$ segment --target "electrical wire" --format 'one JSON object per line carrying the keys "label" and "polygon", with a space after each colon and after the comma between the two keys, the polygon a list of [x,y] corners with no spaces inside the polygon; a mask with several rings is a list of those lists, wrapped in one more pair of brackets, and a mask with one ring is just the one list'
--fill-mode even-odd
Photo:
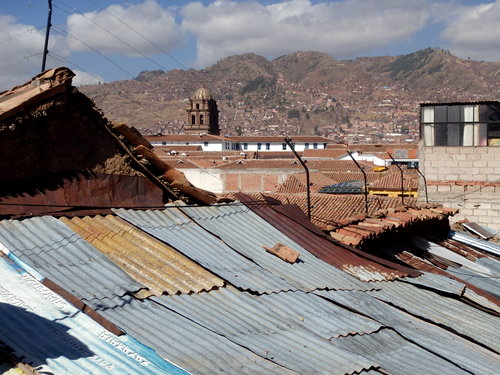
{"label": "electrical wire", "polygon": [[93,51],[121,70],[127,74],[133,79],[134,75],[121,66],[105,55],[85,42],[75,36],[64,31],[54,26],[52,26],[52,30],[53,30],[58,34],[63,36],[67,38],[71,38],[76,40],[86,46]]}
{"label": "electrical wire", "polygon": [[87,0],[87,1],[100,9],[107,14],[108,14],[112,17],[118,21],[123,25],[128,28],[148,42],[153,46],[166,55],[173,61],[180,66],[187,70],[191,69],[185,65],[181,62],[179,61],[153,41],[152,41],[141,33],[112,13],[106,9],[99,8],[99,4],[91,0]]}
{"label": "electrical wire", "polygon": [[42,26],[38,27],[30,27],[26,30],[22,32],[12,36],[0,42],[0,45],[2,45],[10,41],[18,38],[22,36],[27,33],[31,33],[34,31],[38,31],[42,29],[44,27]]}
{"label": "electrical wire", "polygon": [[77,64],[68,59],[58,55],[52,52],[48,52],[48,55],[64,63],[68,63],[74,66],[80,70],[90,75],[100,82],[103,79],[89,72]]}
{"label": "electrical wire", "polygon": [[[160,64],[148,56],[144,54],[139,50],[126,41],[122,38],[101,25],[95,21],[91,18],[73,8],[71,12],[62,8],[62,7],[55,4],[54,7],[60,10],[69,15],[69,14],[76,13],[83,17],[89,21],[108,34],[112,36],[119,41],[141,56],[160,68],[165,71],[168,71],[168,68]],[[60,1],[56,0],[56,2],[60,3]],[[61,3],[64,5],[67,4]]]}

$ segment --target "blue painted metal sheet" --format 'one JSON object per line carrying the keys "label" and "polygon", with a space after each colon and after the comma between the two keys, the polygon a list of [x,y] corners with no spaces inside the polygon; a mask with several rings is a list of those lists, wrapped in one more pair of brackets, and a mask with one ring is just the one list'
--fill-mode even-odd
{"label": "blue painted metal sheet", "polygon": [[101,299],[140,290],[143,286],[134,280],[100,252],[60,221],[52,217],[45,216],[22,220],[5,220],[0,222],[0,243],[4,245],[4,254],[10,251],[30,267],[36,270],[82,300],[90,303],[93,298]]}
{"label": "blue painted metal sheet", "polygon": [[176,208],[172,207],[162,211],[145,211],[118,209],[114,210],[119,216],[146,232],[173,247],[178,251],[206,268],[217,275],[242,289],[255,291],[261,293],[267,293],[295,289],[292,285],[233,250],[217,238],[199,226]]}
{"label": "blue painted metal sheet", "polygon": [[217,375],[224,374],[252,375],[257,374],[282,375],[298,375],[298,374],[257,355],[246,348],[236,344],[224,337],[150,300],[139,301],[128,296],[123,296],[104,301],[102,306],[98,309],[101,314],[118,325],[128,333],[155,350],[161,355],[171,360],[183,368],[195,374]]}
{"label": "blue painted metal sheet", "polygon": [[[357,332],[371,331],[380,325],[375,322],[358,317],[346,310],[329,307],[320,299],[290,292],[283,292],[278,295],[254,296],[230,287],[197,295],[190,295],[151,297],[155,301],[230,340],[277,364],[284,366],[301,374],[348,374],[357,373],[363,369],[378,368],[377,361],[367,359],[360,353],[354,353],[335,346],[328,340],[332,337]],[[292,294],[285,305],[296,297],[298,308],[290,312],[283,311],[281,294]],[[327,311],[332,312],[336,311],[318,325],[319,317]],[[347,328],[345,319],[348,315],[353,317],[353,324]],[[315,312],[313,306],[319,306],[319,311]]]}
{"label": "blue painted metal sheet", "polygon": [[[334,302],[370,317],[393,329],[406,339],[431,352],[442,357],[458,367],[475,374],[491,374],[497,372],[500,362],[497,354],[477,344],[473,341],[444,329],[437,325],[420,319],[371,296],[367,292],[351,291],[318,291],[313,292]],[[493,331],[496,326],[490,327]],[[436,294],[436,299],[440,298]]]}
{"label": "blue painted metal sheet", "polygon": [[[179,207],[184,212],[201,226],[219,237],[231,247],[244,256],[249,258],[264,268],[286,280],[300,290],[307,291],[326,288],[333,289],[346,289],[367,290],[371,288],[370,283],[363,282],[351,275],[325,262],[313,255],[245,206],[224,206],[196,207]],[[267,252],[262,246],[272,247],[277,243],[281,243],[292,248],[300,253],[299,260],[291,264]]]}
{"label": "blue painted metal sheet", "polygon": [[187,375],[187,372],[162,358],[152,350],[128,336],[117,336],[106,330],[86,315],[24,271],[18,264],[11,268],[11,260],[2,256],[0,260],[0,315],[2,319],[0,326],[0,341],[13,350],[14,356],[30,364],[41,373],[66,374],[164,374]]}

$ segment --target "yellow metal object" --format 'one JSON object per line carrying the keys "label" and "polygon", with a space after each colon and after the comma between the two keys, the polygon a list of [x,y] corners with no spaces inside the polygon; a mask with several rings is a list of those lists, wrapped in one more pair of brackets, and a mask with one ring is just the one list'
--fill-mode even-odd
{"label": "yellow metal object", "polygon": [[109,215],[105,217],[101,216],[79,218],[75,217],[71,219],[65,218],[59,219],[67,225],[109,258],[133,278],[144,285],[149,289],[149,293],[142,291],[138,298],[145,298],[152,294],[158,296],[164,293],[173,294],[207,291],[224,285],[224,281],[187,258],[169,246],[159,241],[119,218]]}

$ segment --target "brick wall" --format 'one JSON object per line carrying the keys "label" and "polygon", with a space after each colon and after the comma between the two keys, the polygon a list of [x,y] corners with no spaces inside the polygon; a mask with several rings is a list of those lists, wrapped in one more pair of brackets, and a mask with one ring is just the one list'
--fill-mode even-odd
{"label": "brick wall", "polygon": [[[500,147],[424,147],[421,143],[419,148],[420,170],[426,176],[429,201],[442,203],[446,207],[459,208],[459,213],[453,217],[452,222],[466,218],[500,231]],[[424,187],[422,179],[419,188],[419,201],[425,201]]]}

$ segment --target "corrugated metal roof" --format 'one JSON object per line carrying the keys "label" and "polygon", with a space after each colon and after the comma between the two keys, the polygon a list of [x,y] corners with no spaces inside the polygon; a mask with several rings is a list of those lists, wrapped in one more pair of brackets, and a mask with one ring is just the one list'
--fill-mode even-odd
{"label": "corrugated metal roof", "polygon": [[297,373],[280,366],[255,354],[249,350],[232,342],[226,338],[148,299],[139,301],[128,296],[116,297],[111,300],[103,301],[104,305],[98,311],[115,322],[132,335],[161,354],[194,374],[201,374],[214,375],[223,373],[249,375],[259,374],[282,375],[296,375]]}
{"label": "corrugated metal roof", "polygon": [[[356,291],[317,291],[315,293],[346,307],[372,318],[393,329],[406,339],[431,352],[447,360],[465,370],[477,374],[488,374],[498,372],[499,360],[497,354],[481,346],[466,338],[453,333],[429,322],[419,319],[375,298],[364,292]],[[496,324],[489,328],[495,330]]]}
{"label": "corrugated metal roof", "polygon": [[[364,290],[369,289],[370,285],[362,282],[350,275],[330,265],[313,255],[249,209],[245,206],[213,206],[211,207],[181,207],[180,209],[191,217],[202,227],[219,237],[232,248],[242,255],[251,259],[264,268],[286,280],[291,284],[303,291],[326,288],[337,289],[355,289]],[[286,262],[264,250],[263,246],[273,247],[278,242],[290,247],[300,253],[299,260],[292,264]]]}
{"label": "corrugated metal roof", "polygon": [[[347,351],[333,345],[327,340],[338,333],[358,331],[356,324],[360,324],[360,331],[371,330],[379,324],[362,318],[356,319],[350,327],[346,328],[343,318],[337,319],[337,315],[353,316],[347,309],[343,314],[339,308],[320,324],[314,324],[314,319],[322,313],[315,313],[311,306],[321,306],[319,311],[323,312],[329,309],[323,302],[305,294],[300,294],[309,306],[305,305],[299,297],[296,302],[303,307],[304,314],[283,313],[277,301],[275,295],[255,296],[242,292],[230,287],[202,294],[173,296],[152,297],[155,301],[180,314],[271,361],[303,374],[349,374],[356,373],[364,369],[377,368],[377,361],[368,360],[360,354]],[[293,293],[291,300],[297,294]]]}
{"label": "corrugated metal roof", "polygon": [[367,292],[370,294],[393,305],[425,320],[430,321],[469,337],[482,344],[496,351],[500,351],[500,331],[492,328],[498,324],[498,317],[492,315],[483,311],[468,305],[457,299],[437,294],[434,292],[405,283],[401,282],[396,282],[381,286],[381,290]]}
{"label": "corrugated metal roof", "polygon": [[113,216],[109,215],[105,217],[101,216],[78,218],[60,218],[65,224],[106,255],[133,278],[147,287],[150,292],[141,295],[162,295],[164,292],[170,294],[197,292],[222,286],[224,281],[182,255],[175,250],[134,227],[123,220]]}
{"label": "corrugated metal roof", "polygon": [[448,267],[447,272],[461,279],[462,279],[475,286],[500,299],[500,275],[496,273],[496,276],[487,276],[481,275],[461,267],[460,268]]}
{"label": "corrugated metal roof", "polygon": [[[364,281],[371,281],[390,280],[404,276],[415,276],[420,275],[420,272],[404,267],[392,262],[376,257],[354,248],[347,249],[344,245],[340,246],[335,244],[330,240],[324,238],[326,235],[308,221],[303,224],[304,215],[298,207],[287,205],[273,206],[248,204],[249,208],[284,234],[299,244],[317,257],[334,266]],[[245,202],[245,196],[238,194],[238,198]],[[356,254],[362,254],[360,257]]]}
{"label": "corrugated metal roof", "polygon": [[463,232],[448,231],[448,238],[467,244],[476,248],[495,255],[500,256],[500,245],[494,243],[490,241],[487,241],[473,237]]}
{"label": "corrugated metal roof", "polygon": [[176,208],[172,207],[162,211],[156,211],[148,210],[144,211],[119,209],[114,210],[119,216],[141,229],[171,246],[180,252],[217,275],[242,289],[255,291],[261,293],[267,293],[295,289],[292,285],[246,258],[237,253],[217,238],[199,226]]}
{"label": "corrugated metal roof", "polygon": [[82,300],[90,302],[94,298],[100,299],[106,297],[110,297],[140,290],[143,286],[135,281],[100,252],[60,221],[52,217],[45,216],[20,221],[5,220],[0,222],[0,242],[4,245],[25,263],[64,288]]}
{"label": "corrugated metal roof", "polygon": [[357,335],[340,338],[334,341],[334,345],[341,347],[349,351],[360,353],[367,357],[379,362],[381,369],[386,371],[391,374],[404,375],[415,375],[419,374],[426,375],[430,373],[435,374],[464,375],[470,373],[461,369],[455,365],[436,355],[420,347],[405,339],[392,330],[388,329],[382,329],[380,331],[366,335]]}
{"label": "corrugated metal roof", "polygon": [[117,336],[106,330],[61,297],[47,288],[15,264],[16,272],[7,262],[3,256],[0,260],[0,313],[2,320],[0,327],[0,341],[13,350],[13,355],[17,358],[21,358],[42,373],[67,374],[166,374],[187,375],[188,373],[157,355],[154,351],[127,336]]}

